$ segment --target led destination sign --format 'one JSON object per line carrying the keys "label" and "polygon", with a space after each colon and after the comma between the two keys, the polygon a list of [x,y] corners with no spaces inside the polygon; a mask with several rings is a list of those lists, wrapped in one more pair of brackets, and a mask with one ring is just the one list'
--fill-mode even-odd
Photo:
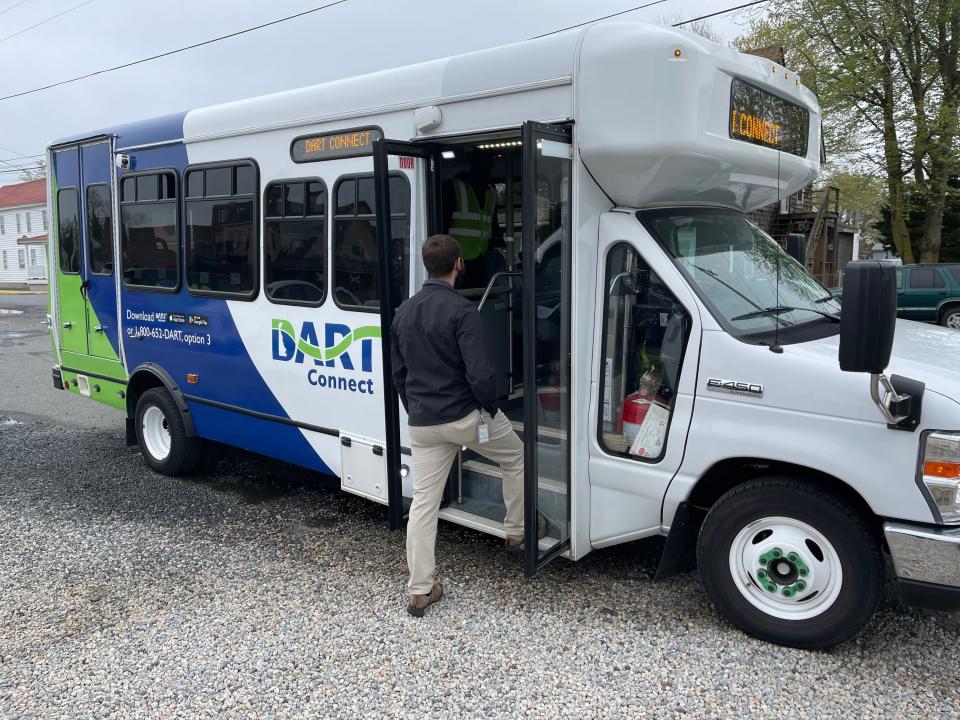
{"label": "led destination sign", "polygon": [[382,132],[377,128],[361,128],[342,132],[301,137],[294,140],[291,146],[291,156],[294,162],[300,163],[352,157],[367,155],[371,155],[373,142],[383,137]]}
{"label": "led destination sign", "polygon": [[773,148],[802,157],[806,155],[809,129],[809,112],[800,106],[750,84],[738,78],[733,78],[731,90],[730,138]]}

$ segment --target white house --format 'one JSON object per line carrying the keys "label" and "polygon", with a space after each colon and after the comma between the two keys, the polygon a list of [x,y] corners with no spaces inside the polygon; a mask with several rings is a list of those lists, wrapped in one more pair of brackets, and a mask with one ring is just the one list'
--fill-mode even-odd
{"label": "white house", "polygon": [[46,180],[41,179],[0,187],[0,288],[13,288],[44,287],[47,283],[47,256],[48,222],[46,206]]}

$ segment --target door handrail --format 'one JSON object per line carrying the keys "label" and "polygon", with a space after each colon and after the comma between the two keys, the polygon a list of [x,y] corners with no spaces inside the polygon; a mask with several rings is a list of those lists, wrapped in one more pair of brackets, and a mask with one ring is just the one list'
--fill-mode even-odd
{"label": "door handrail", "polygon": [[495,284],[501,277],[518,277],[522,276],[522,272],[518,271],[499,271],[492,276],[478,305],[477,312],[481,311]]}

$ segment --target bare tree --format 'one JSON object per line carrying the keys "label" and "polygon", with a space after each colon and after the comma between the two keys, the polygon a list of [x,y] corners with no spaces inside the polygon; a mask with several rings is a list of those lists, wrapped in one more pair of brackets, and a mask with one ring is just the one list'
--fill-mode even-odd
{"label": "bare tree", "polygon": [[46,162],[42,160],[37,162],[31,167],[20,168],[20,179],[26,182],[34,180],[46,178]]}

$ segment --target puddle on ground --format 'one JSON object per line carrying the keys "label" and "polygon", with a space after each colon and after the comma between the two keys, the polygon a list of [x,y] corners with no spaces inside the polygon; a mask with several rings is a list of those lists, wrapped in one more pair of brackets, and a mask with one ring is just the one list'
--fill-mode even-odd
{"label": "puddle on ground", "polygon": [[22,310],[10,309],[4,308],[0,308],[0,315],[20,315],[25,312]]}

